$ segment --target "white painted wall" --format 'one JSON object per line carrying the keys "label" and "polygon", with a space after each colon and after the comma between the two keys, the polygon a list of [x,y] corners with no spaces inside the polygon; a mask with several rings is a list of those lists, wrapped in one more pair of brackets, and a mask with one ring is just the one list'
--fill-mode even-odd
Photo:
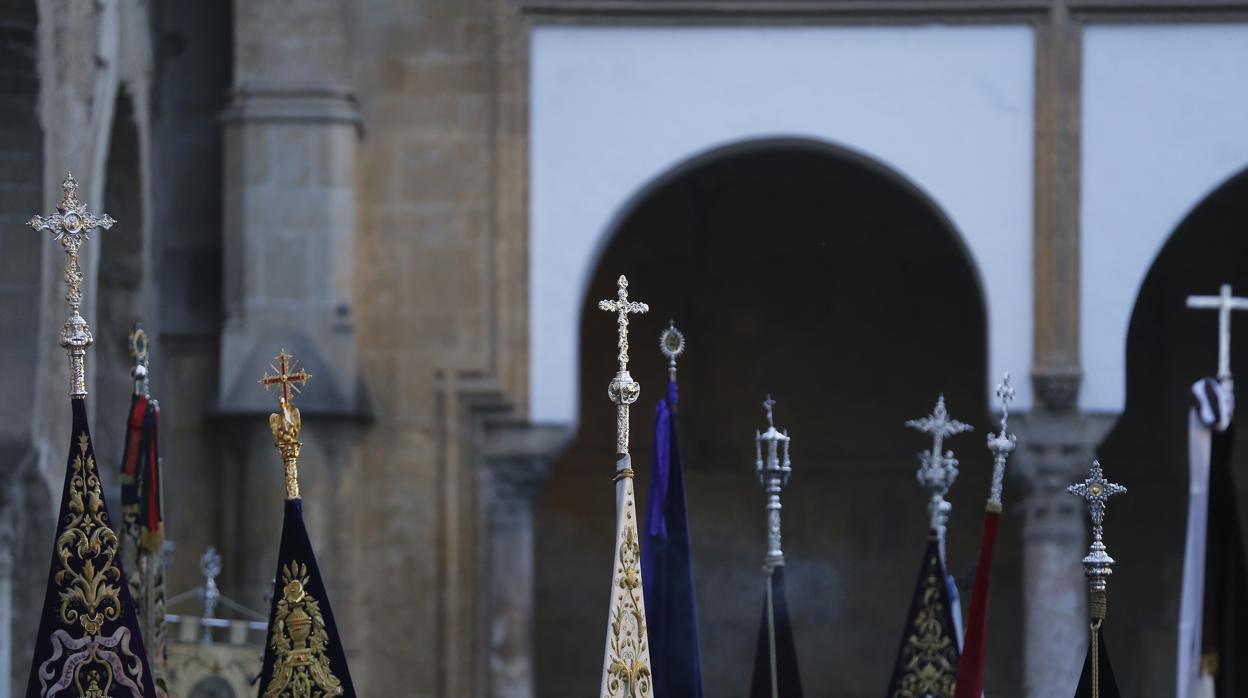
{"label": "white painted wall", "polygon": [[[537,26],[532,33],[530,264],[531,417],[536,423],[575,423],[577,411],[579,309],[613,216],[648,182],[695,154],[726,144],[762,137],[801,137],[826,140],[874,157],[910,179],[938,204],[964,236],[988,295],[990,387],[1005,369],[1025,376],[1032,357],[1032,174],[1034,45],[1030,27],[1008,25],[964,27],[639,27]],[[1018,382],[1020,408],[1030,405],[1029,381]],[[645,301],[645,289],[635,289],[637,298]]]}
{"label": "white painted wall", "polygon": [[1121,412],[1125,401],[1125,357],[1128,326],[1140,286],[1165,242],[1187,213],[1222,182],[1248,164],[1248,24],[1088,26],[1084,33],[1085,70],[1083,79],[1081,333],[1085,381],[1080,400],[1083,410]]}

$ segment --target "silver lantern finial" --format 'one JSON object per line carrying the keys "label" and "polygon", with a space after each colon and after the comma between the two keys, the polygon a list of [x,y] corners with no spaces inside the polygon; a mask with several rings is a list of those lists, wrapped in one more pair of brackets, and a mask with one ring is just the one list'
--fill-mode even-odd
{"label": "silver lantern finial", "polygon": [[941,394],[931,415],[920,419],[906,421],[905,426],[933,435],[933,444],[930,450],[919,453],[920,467],[915,475],[921,487],[930,493],[929,511],[931,529],[939,533],[943,533],[951,507],[944,497],[958,476],[958,461],[951,450],[945,451],[943,447],[945,439],[954,435],[972,430],[971,426],[949,417],[943,394]]}
{"label": "silver lantern finial", "polygon": [[617,406],[617,455],[627,455],[629,443],[629,406],[638,399],[641,385],[632,379],[627,369],[629,360],[628,325],[628,315],[646,313],[649,309],[647,304],[628,300],[628,281],[622,274],[617,281],[617,300],[601,300],[598,304],[599,310],[617,313],[618,337],[618,355],[619,371],[608,386],[608,396]]}
{"label": "silver lantern finial", "polygon": [[781,511],[780,494],[783,487],[787,486],[791,472],[790,446],[791,440],[787,430],[779,431],[774,424],[774,401],[769,394],[763,404],[769,425],[765,432],[756,431],[756,470],[760,483],[764,485],[767,496],[768,530],[768,549],[765,561],[765,569],[770,570],[785,564],[781,544]]}
{"label": "silver lantern finial", "polygon": [[987,434],[987,444],[994,457],[994,466],[990,494],[986,508],[990,511],[1000,513],[1002,509],[1002,496],[1004,472],[1007,460],[1016,447],[1016,436],[1008,432],[1008,406],[1015,396],[1015,392],[1010,383],[1010,373],[1006,371],[1002,383],[996,388],[996,394],[1000,402],[1002,414],[1000,432]]}
{"label": "silver lantern finial", "polygon": [[660,351],[669,361],[668,370],[669,382],[675,383],[677,375],[677,359],[684,351],[686,346],[684,334],[674,325],[674,320],[669,320],[669,326],[660,334]]}
{"label": "silver lantern finial", "polygon": [[128,343],[130,355],[134,362],[131,371],[133,381],[134,396],[147,396],[149,392],[149,339],[141,323],[135,323],[129,335]]}

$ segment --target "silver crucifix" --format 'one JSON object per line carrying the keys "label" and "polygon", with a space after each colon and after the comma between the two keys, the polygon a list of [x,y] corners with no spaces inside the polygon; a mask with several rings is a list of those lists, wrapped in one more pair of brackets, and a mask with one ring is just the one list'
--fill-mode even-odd
{"label": "silver crucifix", "polygon": [[63,326],[60,345],[67,350],[70,362],[71,398],[80,399],[86,397],[85,351],[94,341],[90,328],[81,313],[83,273],[78,261],[78,255],[81,244],[88,239],[91,231],[98,228],[108,230],[116,221],[108,215],[97,216],[88,212],[87,207],[77,198],[77,181],[68,173],[62,184],[63,195],[58,207],[58,212],[46,217],[35,215],[27,224],[37,231],[50,231],[54,233],[54,239],[60,243],[67,255],[64,279],[67,286],[66,299],[71,309],[71,316]]}
{"label": "silver crucifix", "polygon": [[1218,370],[1217,379],[1225,385],[1231,382],[1230,356],[1231,310],[1248,310],[1248,299],[1232,296],[1232,287],[1228,284],[1221,284],[1219,296],[1188,296],[1186,304],[1189,309],[1217,309],[1219,316]]}
{"label": "silver crucifix", "polygon": [[932,435],[933,444],[930,450],[918,454],[921,465],[916,475],[919,484],[930,493],[931,498],[929,503],[930,525],[933,531],[943,532],[951,507],[944,497],[958,475],[958,460],[953,457],[953,452],[943,450],[944,439],[954,435],[973,430],[971,426],[949,417],[942,393],[931,415],[920,419],[906,421],[906,426]]}
{"label": "silver crucifix", "polygon": [[764,485],[767,496],[768,530],[768,549],[765,561],[765,569],[770,570],[785,564],[781,546],[781,511],[780,494],[783,487],[787,486],[791,472],[790,448],[791,440],[787,430],[777,430],[774,424],[774,401],[769,394],[763,404],[769,425],[765,432],[756,432],[756,471],[760,481]]}
{"label": "silver crucifix", "polygon": [[1002,414],[1000,432],[995,434],[991,433],[987,434],[987,444],[994,457],[994,467],[989,499],[987,505],[988,511],[1001,512],[1002,504],[1003,477],[1007,460],[1016,447],[1016,436],[1008,432],[1008,404],[1015,398],[1015,392],[1010,383],[1010,374],[1006,371],[1002,383],[997,387],[996,394],[1000,402]]}
{"label": "silver crucifix", "polygon": [[1103,522],[1108,498],[1127,492],[1126,488],[1105,479],[1099,461],[1094,460],[1091,467],[1090,475],[1085,481],[1073,484],[1067,488],[1070,493],[1083,497],[1087,502],[1093,525],[1093,541],[1088,555],[1082,560],[1094,594],[1106,592],[1107,579],[1112,573],[1112,565],[1116,562],[1107,553],[1107,549],[1103,542]]}
{"label": "silver crucifix", "polygon": [[617,300],[601,300],[598,305],[599,309],[617,314],[618,336],[618,353],[619,371],[608,386],[608,396],[617,406],[617,455],[627,455],[629,444],[629,406],[639,398],[640,385],[632,379],[627,369],[628,358],[628,315],[646,313],[649,309],[647,304],[628,300],[628,281],[623,274],[618,279]]}

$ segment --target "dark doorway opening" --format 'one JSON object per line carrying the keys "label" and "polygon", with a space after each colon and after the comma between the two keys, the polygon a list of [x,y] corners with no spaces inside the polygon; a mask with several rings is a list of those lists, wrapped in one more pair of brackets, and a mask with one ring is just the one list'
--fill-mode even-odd
{"label": "dark doorway opening", "polygon": [[[1124,694],[1159,697],[1173,695],[1178,616],[1188,497],[1188,390],[1194,381],[1217,373],[1217,312],[1186,309],[1188,295],[1217,295],[1221,283],[1231,283],[1238,296],[1248,294],[1248,170],[1227,181],[1195,207],[1174,231],[1143,281],[1132,316],[1126,345],[1126,401],[1124,413],[1099,450],[1107,474],[1129,488],[1129,494],[1112,501],[1113,512],[1107,520],[1107,545],[1117,562],[1112,588],[1113,606],[1124,609],[1145,609],[1149,612],[1121,613],[1108,626],[1108,642],[1131,660],[1133,669],[1118,674]],[[1232,371],[1248,372],[1248,315],[1232,314]],[[1248,493],[1248,450],[1239,447],[1234,463],[1242,525]],[[1248,420],[1242,397],[1236,416],[1239,434],[1244,435]],[[1130,522],[1130,528],[1113,537],[1113,521]]]}
{"label": "dark doorway opening", "polygon": [[[768,141],[735,146],[696,159],[650,185],[621,216],[593,276],[581,315],[580,429],[574,443],[556,464],[538,504],[537,694],[553,698],[584,696],[597,686],[605,633],[613,519],[614,410],[605,389],[615,370],[614,319],[596,308],[597,299],[614,297],[616,276],[627,274],[633,299],[648,302],[652,313],[632,320],[630,372],[643,388],[633,412],[632,443],[640,511],[644,511],[650,471],[654,405],[665,389],[665,360],[658,351],[658,334],[671,317],[685,333],[690,347],[680,363],[681,439],[687,478],[706,694],[712,696],[742,695],[749,681],[763,591],[764,495],[753,472],[753,431],[765,424],[761,402],[768,392],[776,398],[776,421],[793,435],[794,475],[783,497],[788,593],[805,684],[839,696],[878,696],[887,683],[926,536],[925,497],[915,482],[916,452],[929,444],[902,422],[929,413],[939,392],[945,392],[952,413],[982,431],[950,443],[963,459],[962,478],[954,485],[949,560],[955,574],[966,570],[977,555],[983,504],[992,468],[982,436],[986,415],[986,312],[977,273],[950,223],[916,187],[874,161],[829,145],[802,141]],[[993,623],[999,625],[988,689],[1008,692],[1019,683],[1020,608],[1017,533],[1007,530],[998,551]]]}

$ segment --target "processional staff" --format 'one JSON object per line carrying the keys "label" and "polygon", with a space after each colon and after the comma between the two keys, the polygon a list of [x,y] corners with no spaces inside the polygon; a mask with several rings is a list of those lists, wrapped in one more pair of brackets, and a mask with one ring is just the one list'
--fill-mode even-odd
{"label": "processional staff", "polygon": [[1230,367],[1231,310],[1248,310],[1248,298],[1236,297],[1232,296],[1232,287],[1228,284],[1221,284],[1219,296],[1188,296],[1186,304],[1189,309],[1218,309],[1219,321],[1218,367],[1217,379],[1225,386],[1229,386],[1232,379]]}
{"label": "processional staff", "polygon": [[618,372],[608,386],[608,396],[617,408],[616,470],[617,522],[611,593],[611,603],[600,689],[600,698],[649,698],[652,682],[642,583],[641,559],[629,445],[629,407],[639,398],[640,386],[628,373],[628,315],[648,312],[648,305],[628,299],[628,280],[622,274],[618,279],[617,299],[599,301],[599,309],[617,314],[618,340]]}
{"label": "processional staff", "polygon": [[1090,475],[1085,481],[1069,485],[1068,491],[1086,500],[1093,525],[1092,542],[1089,554],[1082,559],[1089,582],[1089,602],[1091,641],[1090,645],[1092,697],[1099,696],[1100,678],[1100,629],[1107,615],[1107,580],[1112,574],[1112,567],[1115,561],[1108,553],[1103,541],[1103,522],[1108,498],[1127,492],[1126,488],[1105,479],[1100,462],[1093,460]]}
{"label": "processional staff", "polygon": [[85,352],[95,342],[87,322],[81,315],[83,273],[78,260],[80,247],[94,229],[109,229],[116,221],[106,214],[99,216],[90,213],[77,196],[77,183],[72,174],[68,173],[62,184],[63,193],[57,212],[47,217],[35,215],[28,224],[37,231],[50,230],[67,255],[64,279],[67,286],[66,298],[72,313],[63,326],[60,345],[67,350],[70,362],[70,396],[78,400],[86,397]]}
{"label": "processional staff", "polygon": [[1009,457],[1016,447],[1016,436],[1008,432],[1008,421],[1009,417],[1008,406],[1015,396],[1015,392],[1010,383],[1010,373],[1005,372],[1002,383],[996,388],[996,395],[1000,403],[1002,414],[1000,422],[1001,428],[999,433],[988,433],[987,444],[994,457],[994,464],[989,497],[986,507],[987,511],[998,513],[1002,511],[1002,503],[1004,472]]}

